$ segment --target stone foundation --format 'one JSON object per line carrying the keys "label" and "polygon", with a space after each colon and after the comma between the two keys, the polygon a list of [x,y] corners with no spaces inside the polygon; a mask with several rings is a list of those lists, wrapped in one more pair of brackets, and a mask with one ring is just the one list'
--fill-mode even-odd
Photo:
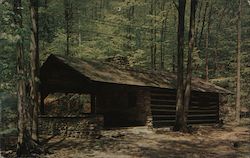
{"label": "stone foundation", "polygon": [[40,116],[39,119],[39,134],[44,135],[60,135],[68,137],[85,138],[91,138],[100,136],[102,128],[103,128],[104,120],[102,115],[87,115],[85,116],[69,116],[65,117],[51,116]]}
{"label": "stone foundation", "polygon": [[138,119],[139,121],[143,122],[143,124],[149,127],[152,127],[152,119],[150,103],[150,92],[148,91],[139,90],[137,93],[137,102],[138,112],[137,116],[138,114]]}

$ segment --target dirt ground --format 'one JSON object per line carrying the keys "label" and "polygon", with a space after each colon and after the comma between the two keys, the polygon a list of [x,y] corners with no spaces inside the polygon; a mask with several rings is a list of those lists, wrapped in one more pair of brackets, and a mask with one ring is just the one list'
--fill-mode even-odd
{"label": "dirt ground", "polygon": [[167,129],[162,129],[152,130],[145,127],[121,128],[120,129],[104,130],[101,137],[96,139],[90,140],[70,138],[55,137],[49,140],[46,146],[50,154],[44,155],[42,157],[51,158],[83,158],[87,157],[108,158],[135,158],[140,157],[151,158],[156,158],[160,157],[165,158],[171,157],[190,158],[222,158],[226,157],[233,158],[237,157],[250,158],[250,127],[234,127],[226,126],[222,128],[205,126],[203,127],[199,127],[197,131],[191,134],[187,134],[172,132]]}
{"label": "dirt ground", "polygon": [[[33,157],[50,158],[84,158],[88,157],[103,158],[165,158],[229,158],[250,158],[250,124],[238,127],[229,126],[217,127],[206,126],[194,127],[195,131],[191,134],[186,134],[174,132],[167,128],[159,129],[150,129],[146,127],[135,127],[103,130],[101,137],[90,139],[66,138],[58,136],[52,137],[44,137],[40,140],[43,142],[46,154],[38,154]],[[0,158],[5,157],[15,157],[15,152],[11,150],[0,151]],[[15,142],[13,146],[15,149]]]}

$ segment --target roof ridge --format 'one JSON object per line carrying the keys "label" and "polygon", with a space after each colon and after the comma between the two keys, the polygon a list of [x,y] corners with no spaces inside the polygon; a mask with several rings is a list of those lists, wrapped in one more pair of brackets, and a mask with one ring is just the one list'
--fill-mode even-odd
{"label": "roof ridge", "polygon": [[[70,56],[66,57],[62,55],[56,55],[52,54],[51,56],[53,56],[61,61],[65,64],[67,64],[74,69],[86,77],[93,81],[110,83],[130,85],[141,86],[151,87],[166,88],[172,88],[176,87],[176,75],[173,73],[165,71],[151,70],[145,69],[141,69],[130,67],[123,67],[107,62],[99,60],[83,59],[78,58]],[[206,81],[200,78],[194,78],[193,76],[192,82],[193,86],[192,87],[193,90],[204,92],[230,93],[233,93],[228,90],[222,87],[216,85],[210,82],[206,82]]]}

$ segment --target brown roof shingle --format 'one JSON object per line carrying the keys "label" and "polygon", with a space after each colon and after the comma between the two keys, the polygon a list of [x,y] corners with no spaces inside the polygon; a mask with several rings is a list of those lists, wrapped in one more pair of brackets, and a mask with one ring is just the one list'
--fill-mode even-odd
{"label": "brown roof shingle", "polygon": [[[71,57],[67,57],[51,54],[47,60],[52,59],[50,60],[56,59],[55,61],[61,62],[69,66],[80,73],[86,77],[90,80],[100,82],[120,84],[149,87],[175,89],[176,85],[176,76],[170,73],[165,72],[161,71],[140,71],[131,69],[119,68],[118,67],[105,62],[85,60],[80,59]],[[230,91],[211,83],[210,83],[198,78],[192,78],[192,90],[204,92],[230,93]]]}

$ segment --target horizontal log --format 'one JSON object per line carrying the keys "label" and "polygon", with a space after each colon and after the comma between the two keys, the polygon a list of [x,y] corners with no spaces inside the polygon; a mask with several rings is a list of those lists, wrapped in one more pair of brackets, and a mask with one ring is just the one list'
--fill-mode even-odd
{"label": "horizontal log", "polygon": [[202,92],[192,91],[191,96],[205,96],[218,97],[218,93],[210,92]]}
{"label": "horizontal log", "polygon": [[188,111],[189,110],[217,110],[218,106],[207,106],[201,107],[198,106],[194,107],[189,107]]}
{"label": "horizontal log", "polygon": [[175,96],[176,96],[176,93],[169,92],[167,93],[151,93],[151,97],[152,96],[158,97],[156,96],[162,97]]}
{"label": "horizontal log", "polygon": [[151,93],[153,92],[149,93],[152,95],[150,96],[176,96],[176,93],[174,92],[158,93]]}
{"label": "horizontal log", "polygon": [[187,123],[189,124],[193,124],[206,123],[217,123],[218,122],[217,119],[204,119],[202,120],[188,120]]}
{"label": "horizontal log", "polygon": [[176,100],[176,96],[163,96],[165,97],[161,96],[151,96],[151,100]]}
{"label": "horizontal log", "polygon": [[193,105],[191,106],[189,106],[188,109],[197,109],[197,108],[205,110],[211,109],[215,108],[213,109],[216,109],[220,106],[216,105],[202,105],[204,106],[196,105],[195,106]]}
{"label": "horizontal log", "polygon": [[[190,113],[191,112],[205,112],[209,113],[210,111],[210,113],[217,112],[217,110],[194,110],[192,109],[187,111]],[[167,109],[151,109],[151,111],[163,111],[170,112],[174,112],[177,110]]]}
{"label": "horizontal log", "polygon": [[[210,92],[204,92],[192,91],[191,94],[193,96],[208,96],[217,97],[218,95],[218,93]],[[174,89],[154,89],[156,90],[151,90],[151,93],[156,94],[154,93],[160,94],[171,93],[175,93],[176,95],[176,90]]]}
{"label": "horizontal log", "polygon": [[191,97],[191,100],[194,101],[199,101],[197,102],[203,101],[201,102],[208,101],[214,101],[218,102],[219,100],[219,98],[205,97]]}
{"label": "horizontal log", "polygon": [[218,100],[218,96],[213,96],[199,95],[193,95],[192,94],[191,99],[195,99],[194,100],[202,98],[203,99],[209,99]]}
{"label": "horizontal log", "polygon": [[189,110],[188,115],[192,115],[201,114],[213,114],[218,113],[218,110],[212,110],[210,111],[197,111],[199,112],[195,111],[196,112],[190,111]]}
{"label": "horizontal log", "polygon": [[[190,107],[188,110],[188,112],[191,112],[195,110],[196,111],[198,110],[204,112],[209,111],[210,113],[210,110],[217,111],[218,107],[219,106],[214,106],[212,107]],[[175,112],[176,108],[174,105],[151,105],[151,111],[154,111],[154,109],[162,109],[167,111],[171,110],[170,111],[174,110]]]}
{"label": "horizontal log", "polygon": [[175,122],[160,122],[162,123],[153,122],[153,127],[156,128],[165,127],[169,127],[174,126]]}
{"label": "horizontal log", "polygon": [[176,101],[174,100],[158,100],[152,99],[151,102],[151,104],[158,105],[175,105],[176,103]]}
{"label": "horizontal log", "polygon": [[167,112],[176,112],[176,110],[174,109],[151,109],[152,112],[158,112],[156,111]]}
{"label": "horizontal log", "polygon": [[153,121],[153,123],[174,123],[176,121],[174,120],[155,120],[157,121]]}
{"label": "horizontal log", "polygon": [[213,113],[217,111],[217,109],[216,108],[208,109],[201,109],[195,108],[197,109],[191,108],[193,109],[189,109],[188,112],[189,113]]}
{"label": "horizontal log", "polygon": [[212,104],[208,103],[205,103],[207,104],[190,104],[189,107],[199,107],[203,108],[210,107],[216,107],[220,104],[210,103]]}
{"label": "horizontal log", "polygon": [[176,90],[174,89],[154,89],[156,90],[151,90],[151,94],[162,94],[171,93],[176,94]]}
{"label": "horizontal log", "polygon": [[[217,120],[217,117],[213,117],[215,116],[211,117],[188,117],[187,121],[188,119],[188,121],[201,120]],[[153,121],[161,121],[168,120],[166,121],[170,120],[174,120],[177,118],[175,117],[167,117],[161,118],[157,117],[153,117]]]}
{"label": "horizontal log", "polygon": [[176,105],[163,105],[151,104],[151,108],[167,108],[165,109],[170,108],[176,108]]}
{"label": "horizontal log", "polygon": [[[158,98],[151,98],[151,103],[154,104],[159,104],[163,105],[161,104],[167,104],[165,105],[169,104],[174,105],[176,104],[176,102],[175,98],[170,99]],[[219,102],[212,100],[209,101],[205,100],[193,101],[192,99],[191,104],[191,106],[194,105],[204,106],[202,105],[206,106],[213,105],[218,105],[219,103]]]}
{"label": "horizontal log", "polygon": [[208,117],[188,117],[188,121],[202,120],[216,120],[219,118],[216,116],[210,116]]}
{"label": "horizontal log", "polygon": [[[213,116],[217,116],[217,114],[191,114],[187,116],[190,117],[206,117]],[[165,117],[174,117],[177,115],[151,115],[154,117],[164,118]]]}
{"label": "horizontal log", "polygon": [[161,111],[151,111],[151,114],[154,115],[176,115],[176,112],[175,111],[171,112]]}
{"label": "horizontal log", "polygon": [[[219,99],[219,96],[218,95],[214,95],[200,94],[193,94],[192,93],[191,98],[197,99],[195,98],[208,98],[215,99]],[[176,96],[176,93],[171,92],[157,93],[151,93],[153,92],[149,93],[152,95],[150,96],[158,96],[162,97],[169,96]]]}
{"label": "horizontal log", "polygon": [[[161,105],[176,105],[176,100],[171,99],[173,100],[157,99],[151,99],[151,104],[158,105],[156,104]],[[208,106],[213,105],[211,106],[215,105],[219,105],[219,102],[209,101],[211,102],[191,102],[191,105],[189,106]]]}
{"label": "horizontal log", "polygon": [[164,101],[168,102],[172,102],[175,103],[176,102],[176,98],[172,99],[168,99],[156,98],[151,98],[151,101],[160,101],[164,102]]}
{"label": "horizontal log", "polygon": [[[217,120],[215,119],[204,119],[200,120],[187,120],[188,125],[189,124],[204,123],[217,123]],[[152,122],[154,123],[152,124],[160,124],[163,123],[161,124],[166,123],[175,123],[175,120],[156,120]]]}
{"label": "horizontal log", "polygon": [[218,105],[219,101],[220,100],[216,100],[207,98],[201,98],[194,100],[195,99],[191,99],[191,103],[198,104],[196,103],[200,104],[213,103],[217,103]]}
{"label": "horizontal log", "polygon": [[217,112],[217,109],[213,110],[196,110],[190,109],[192,110],[188,110],[188,112],[209,112],[207,113],[211,112],[209,113]]}
{"label": "horizontal log", "polygon": [[191,100],[191,105],[209,105],[213,104],[218,105],[219,103],[220,102],[212,100],[208,101],[204,100],[195,101]]}
{"label": "horizontal log", "polygon": [[152,115],[153,121],[162,120],[175,120],[176,116],[174,115],[168,115],[162,116],[156,115]]}

